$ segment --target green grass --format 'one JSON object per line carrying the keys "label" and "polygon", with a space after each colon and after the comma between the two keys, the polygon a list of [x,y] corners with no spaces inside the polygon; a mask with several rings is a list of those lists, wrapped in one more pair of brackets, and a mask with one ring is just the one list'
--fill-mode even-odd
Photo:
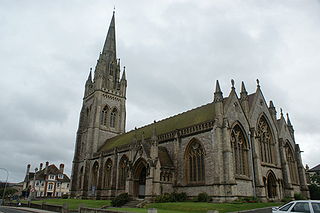
{"label": "green grass", "polygon": [[278,206],[282,204],[283,203],[213,203],[191,202],[178,202],[176,203],[153,203],[146,206],[147,207],[143,209],[133,208],[116,208],[115,210],[132,212],[141,213],[145,213],[147,212],[147,208],[156,208],[158,209],[158,213],[185,213],[189,212],[198,213],[205,213],[209,210],[218,210],[220,213],[237,211],[246,210],[265,207]]}
{"label": "green grass", "polygon": [[59,205],[63,205],[65,202],[68,206],[68,209],[71,210],[77,210],[80,205],[91,208],[100,208],[104,206],[111,206],[111,201],[109,200],[90,200],[72,199],[46,199],[44,200],[32,201],[32,203],[40,204],[44,202],[48,204]]}

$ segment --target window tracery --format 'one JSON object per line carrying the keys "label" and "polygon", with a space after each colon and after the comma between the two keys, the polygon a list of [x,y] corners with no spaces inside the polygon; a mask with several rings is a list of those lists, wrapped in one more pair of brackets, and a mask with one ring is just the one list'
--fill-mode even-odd
{"label": "window tracery", "polygon": [[285,146],[286,159],[288,164],[289,170],[290,175],[292,183],[298,184],[297,170],[296,163],[294,156],[293,151],[290,145],[289,146],[289,142],[287,142]]}
{"label": "window tracery", "polygon": [[249,175],[248,162],[248,145],[244,134],[240,126],[238,124],[236,125],[235,125],[231,131],[231,143],[233,154],[235,170],[235,174],[248,176]]}
{"label": "window tracery", "polygon": [[106,188],[112,187],[111,186],[111,182],[112,166],[112,161],[109,159],[108,159],[105,165],[105,177],[104,184]]}
{"label": "window tracery", "polygon": [[126,156],[123,156],[120,161],[119,164],[119,177],[118,188],[123,189],[125,188],[125,184],[127,175],[127,171],[128,159]]}
{"label": "window tracery", "polygon": [[103,109],[101,115],[101,125],[107,126],[108,120],[108,110],[109,112],[107,104]]}
{"label": "window tracery", "polygon": [[117,110],[118,109],[114,108],[111,113],[110,118],[110,127],[111,127],[115,128],[116,124],[116,119],[117,121],[116,117],[117,119]]}
{"label": "window tracery", "polygon": [[257,136],[256,136],[258,140],[260,145],[260,149],[261,161],[267,163],[274,164],[276,163],[274,153],[275,155],[275,144],[271,131],[270,127],[265,117],[263,115],[258,122],[257,131]]}
{"label": "window tracery", "polygon": [[205,177],[204,153],[202,146],[197,140],[193,140],[189,145],[186,151],[185,159],[186,163],[186,167],[187,181],[190,184],[199,184],[204,183]]}

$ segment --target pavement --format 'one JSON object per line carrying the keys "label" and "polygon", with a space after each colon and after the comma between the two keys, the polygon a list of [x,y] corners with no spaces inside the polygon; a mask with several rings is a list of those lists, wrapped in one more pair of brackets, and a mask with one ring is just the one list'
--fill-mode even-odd
{"label": "pavement", "polygon": [[272,213],[272,207],[265,207],[267,208],[263,208],[248,210],[244,210],[236,212],[230,212],[233,213]]}
{"label": "pavement", "polygon": [[1,206],[0,209],[0,213],[21,213],[25,212],[42,213],[53,213],[52,211],[48,211],[44,210],[31,208],[25,207],[13,207],[5,206]]}

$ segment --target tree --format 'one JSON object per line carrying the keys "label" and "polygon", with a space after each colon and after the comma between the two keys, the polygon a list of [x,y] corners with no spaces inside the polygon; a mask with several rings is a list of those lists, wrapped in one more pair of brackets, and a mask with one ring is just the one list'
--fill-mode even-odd
{"label": "tree", "polygon": [[312,199],[316,199],[316,200],[320,199],[320,175],[316,173],[314,174],[310,177],[311,183],[311,185],[309,185],[310,197]]}

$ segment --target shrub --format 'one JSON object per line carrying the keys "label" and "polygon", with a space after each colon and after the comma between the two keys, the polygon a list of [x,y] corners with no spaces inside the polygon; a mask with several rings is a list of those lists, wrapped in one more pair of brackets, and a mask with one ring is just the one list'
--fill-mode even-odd
{"label": "shrub", "polygon": [[300,193],[295,193],[294,195],[294,199],[297,200],[304,200],[305,199],[303,195]]}
{"label": "shrub", "polygon": [[183,192],[182,193],[178,193],[174,192],[170,194],[169,193],[161,194],[163,195],[156,196],[155,201],[155,202],[159,203],[170,202],[182,202],[186,200],[187,200],[187,194]]}
{"label": "shrub", "polygon": [[173,200],[175,201],[173,202],[182,202],[187,200],[187,194],[185,192],[179,193],[173,192],[171,195]]}
{"label": "shrub", "polygon": [[285,203],[287,203],[293,200],[291,197],[284,197],[281,201]]}
{"label": "shrub", "polygon": [[198,202],[207,202],[211,199],[210,198],[207,193],[199,193],[197,199]]}
{"label": "shrub", "polygon": [[309,187],[310,194],[310,198],[314,200],[319,200],[320,198],[320,186],[318,186],[315,184],[311,184]]}
{"label": "shrub", "polygon": [[112,198],[111,205],[114,207],[120,207],[127,203],[129,201],[129,197],[128,193],[123,193],[117,196],[113,199]]}
{"label": "shrub", "polygon": [[156,196],[155,201],[157,203],[171,202],[175,202],[174,201],[172,194],[166,193],[163,194],[158,196]]}

